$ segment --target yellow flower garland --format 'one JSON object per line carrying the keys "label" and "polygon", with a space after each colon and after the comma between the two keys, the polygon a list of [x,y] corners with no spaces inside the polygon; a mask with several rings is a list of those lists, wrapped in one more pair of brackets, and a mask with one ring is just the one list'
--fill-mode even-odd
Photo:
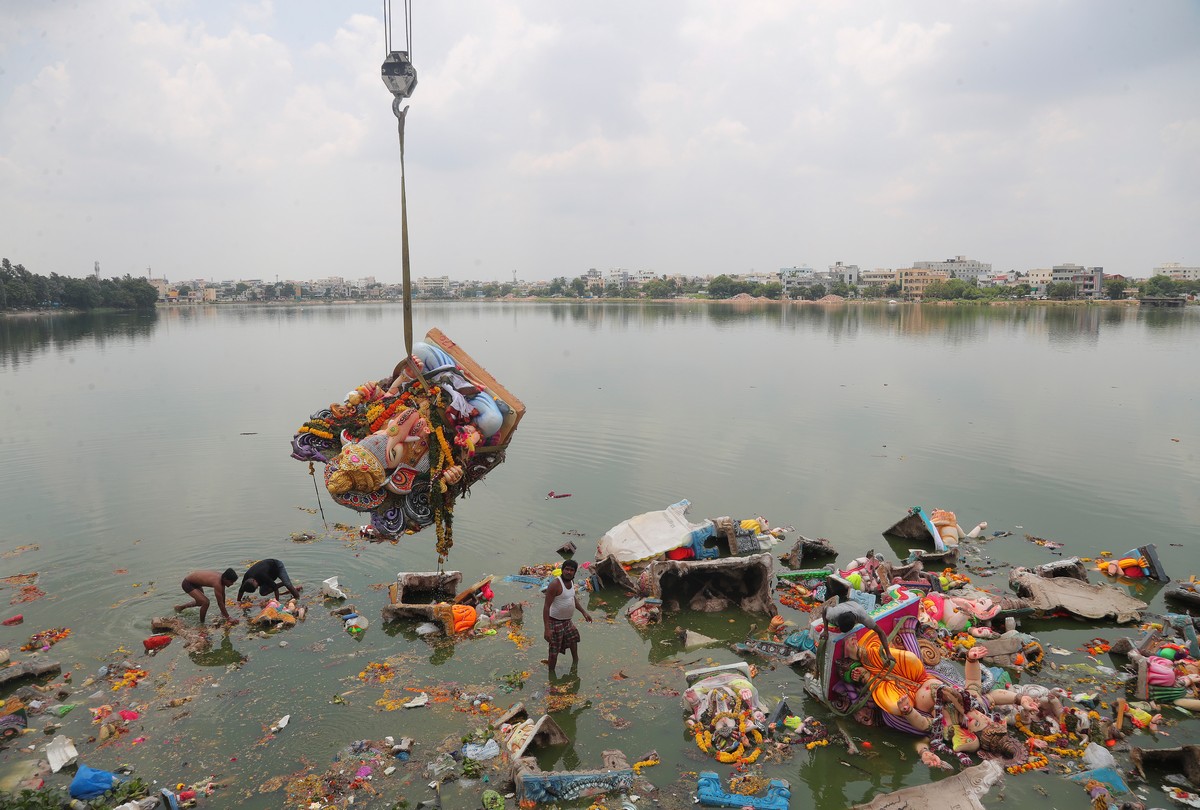
{"label": "yellow flower garland", "polygon": [[640,776],[641,772],[641,769],[654,766],[660,764],[660,759],[652,757],[633,764],[632,769],[635,774]]}
{"label": "yellow flower garland", "polygon": [[1049,764],[1049,760],[1045,755],[1037,754],[1024,764],[1011,766],[1005,768],[1006,772],[1013,775],[1044,767]]}
{"label": "yellow flower garland", "polygon": [[755,748],[748,756],[745,752],[745,743],[739,741],[738,746],[731,751],[714,750],[712,742],[712,732],[703,728],[695,734],[695,740],[699,748],[706,753],[714,753],[715,758],[720,762],[727,764],[733,763],[750,764],[754,763],[761,754],[761,746],[763,739],[761,731],[756,728],[752,727],[747,731],[746,713],[739,716],[728,711],[715,714],[711,722],[715,725],[720,719],[738,717],[738,730],[743,737],[748,735],[753,741]]}

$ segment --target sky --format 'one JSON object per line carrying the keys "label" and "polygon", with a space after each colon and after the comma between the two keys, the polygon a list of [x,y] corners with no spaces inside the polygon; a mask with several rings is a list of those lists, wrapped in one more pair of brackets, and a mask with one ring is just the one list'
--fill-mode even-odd
{"label": "sky", "polygon": [[[1141,277],[1165,261],[1200,266],[1200,8],[1195,0],[1006,0],[1002,2],[759,0],[750,3],[620,0],[597,4],[556,0],[413,0],[411,32],[396,1],[393,48],[410,39],[419,81],[406,118],[405,161],[412,274],[489,281],[571,278],[594,268],[677,274],[762,273],[803,264],[821,270],[837,261],[872,269],[965,255],[1005,272],[1071,262]],[[382,0],[0,0],[0,255],[43,275],[122,275],[199,279],[401,279],[400,152],[390,94],[379,77],[385,49]]]}

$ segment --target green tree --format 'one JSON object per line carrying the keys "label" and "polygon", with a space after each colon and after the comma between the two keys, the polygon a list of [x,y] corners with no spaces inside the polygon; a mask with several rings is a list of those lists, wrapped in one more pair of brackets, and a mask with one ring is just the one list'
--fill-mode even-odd
{"label": "green tree", "polygon": [[1115,300],[1122,300],[1126,289],[1128,285],[1125,279],[1111,278],[1104,281],[1103,285],[1105,294],[1109,298]]}
{"label": "green tree", "polygon": [[783,294],[782,284],[779,282],[767,282],[769,283],[759,285],[755,293],[757,295],[763,296],[772,300],[778,300],[782,298]]}
{"label": "green tree", "polygon": [[710,281],[708,285],[708,297],[715,299],[726,299],[744,293],[748,294],[753,290],[753,285],[745,281],[734,279],[722,273]]}
{"label": "green tree", "polygon": [[102,302],[99,286],[94,279],[67,278],[64,284],[63,301],[64,306],[78,309],[89,310],[100,306]]}
{"label": "green tree", "polygon": [[1152,277],[1139,284],[1139,294],[1143,296],[1173,296],[1179,293],[1179,287],[1178,283],[1167,275],[1161,274]]}
{"label": "green tree", "polygon": [[656,299],[660,299],[673,297],[674,293],[673,286],[661,279],[653,279],[643,284],[641,290],[643,295],[648,298]]}
{"label": "green tree", "polygon": [[547,294],[551,296],[563,294],[567,284],[565,277],[554,277],[547,288]]}
{"label": "green tree", "polygon": [[583,279],[577,276],[576,278],[572,279],[569,286],[570,288],[570,292],[576,297],[583,298],[588,290]]}
{"label": "green tree", "polygon": [[902,294],[902,285],[898,282],[891,282],[884,289],[884,295],[893,298]]}
{"label": "green tree", "polygon": [[1069,282],[1056,282],[1048,285],[1047,290],[1048,297],[1054,300],[1069,300],[1074,298],[1076,293],[1075,285]]}

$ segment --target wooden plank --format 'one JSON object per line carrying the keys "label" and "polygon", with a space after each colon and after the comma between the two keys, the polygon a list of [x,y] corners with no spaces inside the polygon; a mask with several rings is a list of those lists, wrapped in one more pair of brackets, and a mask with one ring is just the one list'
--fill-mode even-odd
{"label": "wooden plank", "polygon": [[[498,446],[505,446],[526,411],[524,403],[504,386],[481,365],[477,362],[460,346],[435,327],[429,330],[426,335],[426,342],[438,346],[448,353],[467,373],[469,377],[481,384],[492,394],[502,400],[511,409],[511,414],[506,414],[500,432]],[[483,447],[483,451],[495,448]]]}

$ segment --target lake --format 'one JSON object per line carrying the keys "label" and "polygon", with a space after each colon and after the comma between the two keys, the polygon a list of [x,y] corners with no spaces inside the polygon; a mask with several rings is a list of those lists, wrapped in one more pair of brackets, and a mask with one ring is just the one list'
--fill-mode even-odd
{"label": "lake", "polygon": [[[150,673],[136,690],[103,693],[104,702],[141,711],[132,732],[102,746],[91,742],[90,688],[68,699],[84,704],[59,721],[91,767],[134,766],[137,775],[171,785],[212,775],[230,784],[205,803],[223,807],[282,807],[286,779],[324,771],[354,740],[409,735],[417,740],[413,762],[373,781],[383,800],[430,798],[420,768],[439,744],[483,726],[486,718],[437,701],[422,709],[388,711],[376,701],[436,692],[448,682],[491,695],[501,709],[520,699],[538,715],[548,698],[537,590],[497,581],[497,601],[530,601],[524,633],[433,644],[378,617],[396,572],[436,570],[433,530],[390,543],[368,544],[334,524],[357,527],[364,517],[334,504],[290,453],[289,438],[304,420],[360,383],[387,375],[404,351],[400,305],[179,308],[148,315],[65,315],[0,319],[0,503],[3,576],[38,572],[43,598],[6,607],[25,624],[0,628],[0,644],[13,652],[35,631],[68,626],[72,634],[47,653],[80,683],[104,664],[130,659]],[[845,561],[871,547],[899,555],[879,534],[915,505],[952,509],[967,529],[981,521],[1014,534],[983,546],[993,561],[1036,564],[1059,558],[1023,538],[1026,533],[1064,543],[1063,552],[1088,557],[1153,541],[1173,577],[1195,574],[1196,525],[1200,524],[1199,310],[1146,311],[1125,307],[470,302],[416,304],[416,335],[438,326],[524,401],[528,409],[502,464],[458,503],[450,561],[466,582],[559,558],[554,549],[571,539],[588,560],[600,535],[625,518],[688,498],[693,518],[763,515],[806,536],[830,538]],[[690,806],[697,770],[730,771],[698,751],[683,729],[683,668],[740,660],[726,645],[686,653],[670,631],[681,624],[731,644],[766,626],[762,616],[678,614],[641,633],[624,618],[627,594],[609,590],[590,597],[597,623],[583,626],[579,672],[549,695],[573,744],[542,753],[542,768],[599,768],[602,750],[621,749],[632,761],[654,748],[663,762],[643,773],[658,786],[663,807]],[[151,620],[181,601],[180,579],[194,568],[244,568],[263,557],[281,557],[313,607],[306,622],[264,640],[239,624],[206,655],[190,655],[176,642],[152,658],[140,649]],[[835,743],[764,767],[764,775],[791,780],[795,807],[839,808],[931,777],[901,734],[859,729],[878,755],[852,759]],[[1049,773],[1007,777],[1006,798],[1086,807],[1083,789]],[[1073,653],[1059,662],[1088,662],[1076,648],[1095,635],[1115,640],[1130,629],[1045,621],[1024,628]],[[320,581],[336,574],[371,625],[360,641],[350,637],[317,597]],[[755,681],[765,697],[803,704],[798,672],[765,668]],[[35,730],[0,754],[0,777],[13,778],[32,757],[18,747],[50,741]],[[448,783],[445,807],[476,807],[486,783]],[[388,685],[359,680],[368,663],[388,661],[398,676]],[[1183,719],[1165,745],[1197,740],[1197,723]],[[266,729],[289,713],[289,727],[272,740]],[[1160,614],[1162,595],[1152,586],[1141,593]],[[980,584],[1005,589],[1004,570]],[[783,616],[804,626],[806,616],[783,607]]]}

